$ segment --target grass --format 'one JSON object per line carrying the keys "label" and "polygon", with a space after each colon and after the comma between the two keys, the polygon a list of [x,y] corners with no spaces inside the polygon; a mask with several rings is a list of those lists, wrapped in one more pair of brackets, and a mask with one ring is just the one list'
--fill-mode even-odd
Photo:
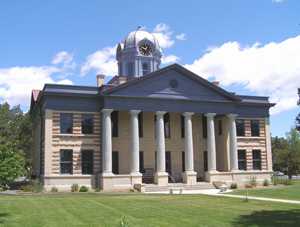
{"label": "grass", "polygon": [[[298,181],[294,180],[292,185],[277,185],[276,187],[272,187],[248,189],[248,195],[251,196],[263,197],[281,199],[300,200],[300,183],[299,179]],[[243,195],[247,194],[245,189],[240,189],[242,190],[237,190],[232,193],[233,194]]]}
{"label": "grass", "polygon": [[125,218],[125,222],[130,226],[214,226],[218,227],[227,226],[283,226],[287,227],[292,226],[296,226],[300,221],[300,206],[289,204],[254,201],[245,202],[244,200],[232,198],[212,197],[201,195],[152,195],[130,194],[118,195],[120,194],[88,194],[68,194],[21,196],[0,196],[0,226],[28,226],[33,227],[78,226],[121,226],[120,223]]}

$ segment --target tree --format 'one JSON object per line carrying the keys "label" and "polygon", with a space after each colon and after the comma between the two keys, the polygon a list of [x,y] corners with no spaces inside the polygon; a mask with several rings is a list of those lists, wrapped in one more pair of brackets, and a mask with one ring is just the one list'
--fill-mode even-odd
{"label": "tree", "polygon": [[0,187],[5,188],[12,182],[17,178],[23,175],[25,171],[25,162],[24,158],[21,154],[21,153],[13,149],[14,146],[8,144],[2,145],[4,144],[0,145]]}
{"label": "tree", "polygon": [[[300,133],[300,112],[296,118],[296,128]],[[298,104],[299,107],[300,105],[300,88],[298,88],[298,93],[299,99],[297,104]]]}
{"label": "tree", "polygon": [[283,172],[287,174],[290,178],[294,175],[299,173],[300,171],[300,136],[299,132],[295,129],[291,129],[291,131],[286,135],[286,139],[284,138],[280,138],[276,137],[272,139],[273,153],[274,170],[278,170]]}

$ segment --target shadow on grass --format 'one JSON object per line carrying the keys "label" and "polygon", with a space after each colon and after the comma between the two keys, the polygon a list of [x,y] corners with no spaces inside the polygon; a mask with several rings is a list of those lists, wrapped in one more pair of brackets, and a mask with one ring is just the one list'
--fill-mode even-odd
{"label": "shadow on grass", "polygon": [[10,215],[7,213],[0,213],[0,224],[3,224],[5,220],[6,217]]}
{"label": "shadow on grass", "polygon": [[260,211],[256,211],[248,215],[241,215],[238,219],[234,221],[233,226],[250,226],[267,227],[282,226],[287,227],[291,227],[300,226],[300,209],[296,209],[292,210],[288,210],[270,211],[266,210]]}

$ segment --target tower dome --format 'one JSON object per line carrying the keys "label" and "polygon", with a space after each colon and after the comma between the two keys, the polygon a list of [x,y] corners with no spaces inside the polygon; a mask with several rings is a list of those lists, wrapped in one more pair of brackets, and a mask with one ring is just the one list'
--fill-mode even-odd
{"label": "tower dome", "polygon": [[157,40],[154,35],[138,27],[138,29],[129,33],[125,39],[120,43],[118,45],[117,51],[118,71],[120,76],[128,76],[137,77],[145,75],[158,69],[161,61],[161,49]]}

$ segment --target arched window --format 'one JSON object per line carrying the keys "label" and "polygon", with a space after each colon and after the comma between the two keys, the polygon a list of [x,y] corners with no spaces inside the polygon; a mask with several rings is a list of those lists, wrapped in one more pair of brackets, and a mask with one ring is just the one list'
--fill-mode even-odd
{"label": "arched window", "polygon": [[133,62],[129,62],[128,64],[127,62],[127,75],[130,76],[135,76],[133,75],[134,73],[134,63]]}
{"label": "arched window", "polygon": [[150,68],[148,63],[143,63],[142,65],[143,75],[145,75],[149,73],[150,73]]}

